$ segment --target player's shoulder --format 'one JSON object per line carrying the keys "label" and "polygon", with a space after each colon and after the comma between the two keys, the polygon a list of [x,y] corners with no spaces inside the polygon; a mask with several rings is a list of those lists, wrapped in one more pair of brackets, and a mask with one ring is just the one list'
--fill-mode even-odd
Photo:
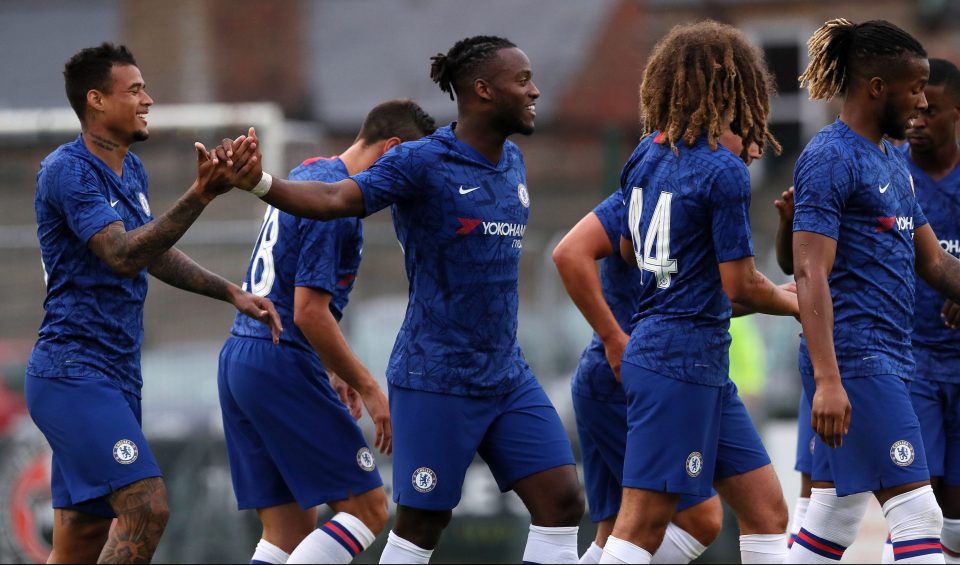
{"label": "player's shoulder", "polygon": [[41,162],[37,177],[38,183],[38,189],[43,190],[53,189],[63,184],[73,183],[77,180],[90,178],[95,172],[97,166],[92,155],[82,147],[78,147],[76,141],[62,145],[45,157]]}
{"label": "player's shoulder", "polygon": [[330,157],[317,156],[306,159],[299,165],[292,170],[288,176],[289,180],[306,181],[336,182],[346,178],[349,176],[346,168],[342,161],[336,156]]}

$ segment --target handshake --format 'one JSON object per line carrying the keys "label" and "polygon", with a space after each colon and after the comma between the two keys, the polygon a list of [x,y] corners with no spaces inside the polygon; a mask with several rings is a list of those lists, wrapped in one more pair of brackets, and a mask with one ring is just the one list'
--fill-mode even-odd
{"label": "handshake", "polygon": [[262,170],[262,158],[255,130],[252,126],[246,135],[242,135],[234,139],[225,138],[219,145],[209,150],[200,142],[195,143],[197,154],[197,178],[193,187],[208,202],[217,196],[225,193],[235,187],[251,192],[259,197],[263,196],[269,189],[273,179]]}

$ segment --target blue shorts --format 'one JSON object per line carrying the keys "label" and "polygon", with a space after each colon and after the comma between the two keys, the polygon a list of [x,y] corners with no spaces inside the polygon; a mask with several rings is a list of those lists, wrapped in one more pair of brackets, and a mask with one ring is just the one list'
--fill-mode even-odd
{"label": "blue shorts", "polygon": [[628,397],[628,432],[623,481],[625,487],[705,497],[711,496],[713,481],[749,472],[769,464],[770,460],[746,409],[738,395],[736,385],[728,379],[722,387],[695,384],[667,377],[625,361],[621,366],[622,381]]}
{"label": "blue shorts", "polygon": [[104,375],[93,373],[87,376],[55,377],[51,378],[26,375],[25,394],[30,415],[52,448],[51,486],[53,507],[67,509],[104,517],[115,517],[114,512],[104,496],[143,479],[162,476],[160,470],[143,434],[141,426],[141,404],[138,396],[120,389]]}
{"label": "blue shorts", "polygon": [[537,381],[532,377],[515,390],[501,396],[469,397],[414,390],[393,385],[389,386],[394,438],[393,475],[394,501],[398,504],[423,510],[450,510],[459,504],[465,474],[475,455],[479,455],[488,465],[501,491],[506,493],[520,479],[558,466],[575,464],[571,444],[556,410]]}
{"label": "blue shorts", "polygon": [[218,377],[219,393],[231,473],[239,508],[266,508],[296,501],[304,509],[369,491],[383,485],[373,456],[357,424],[330,384],[317,356],[295,347],[274,344],[268,340],[229,337],[221,350]]}
{"label": "blue shorts", "polygon": [[[627,440],[627,405],[623,403],[606,402],[572,394],[581,450],[586,494],[592,522],[599,522],[615,516],[619,511],[621,505],[623,466]],[[706,501],[711,497],[682,495],[677,506],[677,512],[681,511]]]}
{"label": "blue shorts", "polygon": [[910,387],[911,400],[919,420],[928,469],[932,477],[942,477],[946,485],[960,486],[960,384],[935,381],[920,378],[912,381]]}
{"label": "blue shorts", "polygon": [[[893,374],[842,379],[842,383],[852,408],[849,432],[843,439],[843,446],[831,449],[818,438],[813,457],[813,481],[829,480],[834,483],[839,496],[875,491],[929,479],[925,450],[918,419],[911,404],[909,382]],[[816,390],[812,374],[802,372],[803,386],[811,401]]]}
{"label": "blue shorts", "polygon": [[805,392],[801,389],[798,411],[796,457],[795,470],[803,474],[812,475],[813,461],[813,454],[815,449],[817,436],[811,425],[811,413],[812,409],[811,404]]}

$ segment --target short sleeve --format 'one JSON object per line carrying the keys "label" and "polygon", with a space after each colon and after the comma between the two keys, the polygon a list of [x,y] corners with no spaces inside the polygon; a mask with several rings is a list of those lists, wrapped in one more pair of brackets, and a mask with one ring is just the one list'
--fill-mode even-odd
{"label": "short sleeve", "polygon": [[751,196],[749,175],[745,164],[733,157],[730,162],[732,166],[725,167],[718,174],[711,187],[709,195],[711,209],[711,228],[717,261],[721,263],[740,259],[754,255],[749,216],[749,211]]}
{"label": "short sleeve", "polygon": [[122,221],[121,217],[111,206],[103,192],[99,178],[82,160],[57,164],[44,178],[42,182],[47,186],[42,186],[54,206],[59,209],[72,232],[85,244],[94,235],[113,222]]}
{"label": "short sleeve", "polygon": [[401,144],[384,155],[366,170],[351,177],[359,186],[362,193],[365,209],[364,216],[368,216],[392,204],[415,198],[419,193],[415,180],[419,172],[430,164],[421,162],[417,153]]}
{"label": "short sleeve", "polygon": [[294,286],[319,289],[333,294],[336,288],[338,268],[340,262],[341,236],[343,220],[324,221],[301,219],[299,223],[300,244]]}
{"label": "short sleeve", "polygon": [[795,189],[795,207],[793,231],[806,231],[826,236],[835,240],[839,238],[841,216],[846,202],[854,188],[855,178],[848,159],[830,149],[802,153],[797,165],[794,177]]}
{"label": "short sleeve", "polygon": [[611,195],[595,208],[593,212],[599,220],[614,250],[619,249],[619,242],[625,221],[625,207],[619,190]]}

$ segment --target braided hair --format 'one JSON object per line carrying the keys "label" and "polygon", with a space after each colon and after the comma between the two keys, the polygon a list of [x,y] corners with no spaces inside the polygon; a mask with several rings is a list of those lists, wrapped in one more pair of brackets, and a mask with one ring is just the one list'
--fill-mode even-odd
{"label": "braided hair", "polygon": [[895,67],[896,61],[906,55],[918,58],[926,58],[927,54],[921,44],[911,35],[890,22],[883,20],[873,20],[857,24],[841,18],[828,21],[815,32],[808,42],[809,64],[799,79],[801,87],[807,86],[812,100],[827,100],[846,93],[852,79],[878,75]]}
{"label": "braided hair", "polygon": [[504,38],[495,36],[474,36],[460,40],[445,54],[439,53],[431,58],[430,78],[440,86],[441,91],[448,93],[453,101],[455,92],[458,98],[467,86],[468,82],[474,80],[482,65],[492,60],[496,53],[501,49],[517,47],[514,43]]}
{"label": "braided hair", "polygon": [[640,105],[641,123],[644,134],[660,131],[673,150],[677,151],[676,143],[682,140],[690,147],[705,132],[711,149],[716,150],[719,138],[728,126],[742,138],[745,150],[754,142],[762,150],[768,144],[778,154],[782,148],[767,128],[767,119],[770,109],[769,98],[774,89],[772,77],[766,67],[761,51],[750,44],[740,30],[715,21],[704,21],[694,24],[676,26],[656,45],[648,61],[640,88]]}

